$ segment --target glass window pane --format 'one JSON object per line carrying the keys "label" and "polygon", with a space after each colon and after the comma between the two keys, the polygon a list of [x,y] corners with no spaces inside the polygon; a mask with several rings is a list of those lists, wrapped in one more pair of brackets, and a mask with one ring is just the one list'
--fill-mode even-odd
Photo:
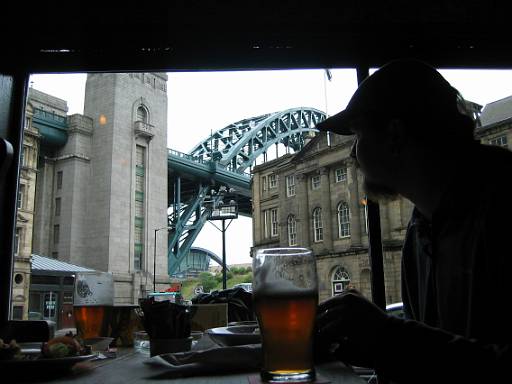
{"label": "glass window pane", "polygon": [[[31,79],[26,129],[34,130],[34,134],[25,131],[24,175],[25,197],[20,199],[20,205],[30,209],[18,216],[19,240],[19,246],[27,258],[32,253],[95,269],[101,264],[110,268],[122,278],[145,266],[143,251],[151,253],[155,250],[153,231],[174,222],[167,215],[168,203],[172,206],[173,186],[167,185],[168,175],[173,171],[168,161],[170,147],[186,155],[200,141],[207,149],[204,155],[194,157],[203,161],[223,153],[238,140],[246,139],[246,129],[259,129],[259,120],[252,118],[306,105],[330,115],[342,110],[349,98],[347,91],[355,88],[355,71],[342,69],[319,70],[179,73],[158,74],[152,73],[103,73],[35,75]],[[294,172],[266,171],[259,188],[269,190],[268,199],[301,195],[301,209],[283,209],[279,203],[267,202],[265,206],[253,207],[246,190],[235,192],[246,195],[244,215],[229,227],[227,235],[238,240],[227,245],[228,253],[236,255],[238,263],[249,263],[249,252],[253,244],[251,215],[258,223],[268,244],[287,241],[278,237],[287,234],[290,245],[304,240],[301,236],[311,240],[311,212],[314,207],[306,204],[309,179],[299,181]],[[258,147],[263,141],[263,135],[271,136],[285,126],[274,125],[253,137],[253,150],[262,154],[244,171],[248,174],[252,167],[298,153],[316,136],[311,132],[301,137],[285,136],[265,147]],[[193,173],[190,167],[183,171],[179,211],[183,212],[194,203],[196,196],[192,194],[197,185],[211,180],[189,178]],[[217,230],[207,223],[200,232],[194,244],[221,254],[221,247]],[[166,236],[158,231],[157,248],[157,265],[165,276],[167,264]],[[306,120],[288,115],[281,120],[284,125],[297,124],[300,129],[305,127]],[[133,120],[151,123],[153,137],[145,137]],[[193,227],[194,221],[204,212],[195,210],[182,224]],[[279,216],[283,227],[292,210],[297,219],[291,221],[288,230],[280,229]],[[230,126],[226,135],[206,140],[211,134]],[[204,81],[200,81],[202,92],[194,88],[195,81],[204,77],[211,87],[204,88]],[[67,137],[45,133],[45,127],[50,127],[57,133],[67,130]],[[239,165],[242,158],[228,165],[228,171]],[[132,286],[133,292],[138,291],[140,298],[144,290],[139,286]],[[286,185],[279,186],[280,178],[290,176]],[[56,84],[64,85],[62,93],[53,91]],[[61,302],[56,301],[55,314],[59,315]],[[326,146],[315,143],[314,148],[322,149]],[[152,281],[146,284],[145,289],[152,289]],[[46,304],[42,297],[40,313]],[[321,227],[317,236],[323,236]],[[232,179],[242,179],[240,174]]]}

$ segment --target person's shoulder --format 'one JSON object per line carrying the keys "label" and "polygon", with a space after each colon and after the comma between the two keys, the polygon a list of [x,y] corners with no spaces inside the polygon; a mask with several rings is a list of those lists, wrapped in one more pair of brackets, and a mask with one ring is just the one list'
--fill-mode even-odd
{"label": "person's shoulder", "polygon": [[512,151],[502,147],[480,144],[475,147],[473,153],[474,157],[473,158],[477,165],[477,167],[483,174],[479,175],[484,177],[487,175],[497,176],[498,177],[493,181],[499,183],[503,182],[509,185],[508,179],[505,174],[503,174],[504,171],[509,172],[512,170]]}
{"label": "person's shoulder", "polygon": [[485,203],[498,207],[501,210],[505,209],[509,210],[512,209],[512,205],[507,204],[506,207],[503,203],[503,197],[512,194],[512,184],[509,179],[512,169],[512,151],[502,147],[487,145],[479,145],[475,158],[476,163],[474,179],[477,192]]}

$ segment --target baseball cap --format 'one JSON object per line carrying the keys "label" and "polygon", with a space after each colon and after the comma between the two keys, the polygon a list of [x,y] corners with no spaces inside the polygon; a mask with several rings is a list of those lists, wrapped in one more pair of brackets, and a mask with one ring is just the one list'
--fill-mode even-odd
{"label": "baseball cap", "polygon": [[461,97],[457,90],[450,85],[435,68],[421,61],[413,59],[399,59],[384,65],[361,83],[347,105],[346,109],[328,118],[315,126],[321,131],[329,131],[343,135],[351,135],[350,124],[357,117],[377,115],[382,117],[395,118],[413,117],[422,119],[433,114],[444,117],[448,114],[461,114],[459,101]]}

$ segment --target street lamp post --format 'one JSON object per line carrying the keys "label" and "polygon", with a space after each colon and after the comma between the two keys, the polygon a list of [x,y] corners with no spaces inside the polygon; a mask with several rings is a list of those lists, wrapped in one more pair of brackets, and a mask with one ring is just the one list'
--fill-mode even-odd
{"label": "street lamp post", "polygon": [[[210,200],[211,205],[210,212],[208,219],[215,227],[222,232],[222,275],[223,289],[227,289],[227,279],[226,256],[225,233],[232,221],[238,217],[238,205],[236,201],[233,197],[234,189],[230,188],[229,190],[224,187],[220,187],[217,193],[218,197],[217,200]],[[220,229],[210,221],[214,220],[222,220],[222,228]],[[224,224],[227,219],[231,220],[227,226]],[[226,202],[223,202],[225,198]]]}
{"label": "street lamp post", "polygon": [[227,289],[227,279],[226,260],[226,255],[225,236],[226,228],[225,223],[225,219],[223,219],[222,222],[222,254],[223,270],[222,277],[223,289]]}
{"label": "street lamp post", "polygon": [[153,292],[156,292],[156,259],[157,239],[157,232],[161,230],[168,230],[173,229],[170,227],[164,227],[160,228],[154,229],[154,258],[153,262],[154,266],[153,271]]}

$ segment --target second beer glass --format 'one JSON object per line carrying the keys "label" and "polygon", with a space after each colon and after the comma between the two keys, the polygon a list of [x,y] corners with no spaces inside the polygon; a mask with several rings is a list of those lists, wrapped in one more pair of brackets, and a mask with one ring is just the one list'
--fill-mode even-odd
{"label": "second beer glass", "polygon": [[253,260],[253,297],[262,337],[263,363],[261,374],[262,379],[267,382],[314,381],[315,373],[313,362],[313,335],[318,296],[316,268],[316,262],[311,250],[303,248],[274,248],[258,250]]}

